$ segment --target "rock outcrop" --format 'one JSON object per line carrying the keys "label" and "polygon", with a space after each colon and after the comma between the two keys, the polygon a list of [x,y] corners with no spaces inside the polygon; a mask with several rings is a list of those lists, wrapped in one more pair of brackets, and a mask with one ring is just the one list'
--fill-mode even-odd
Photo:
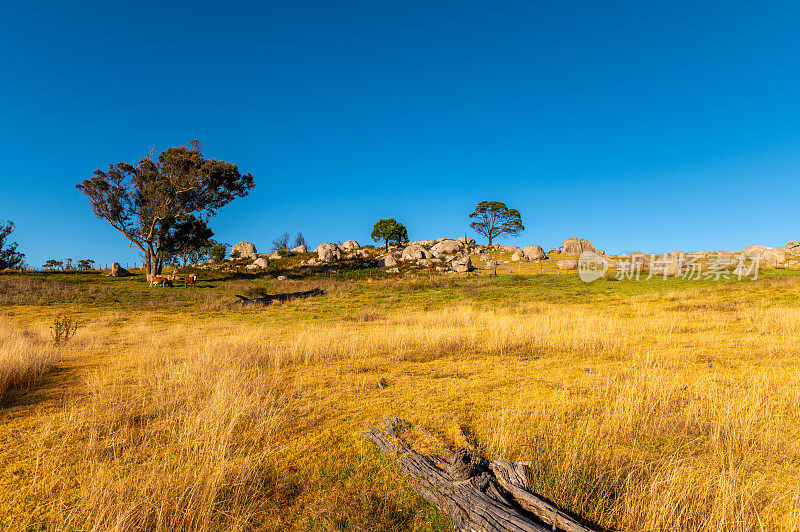
{"label": "rock outcrop", "polygon": [[347,240],[338,246],[341,251],[345,252],[350,251],[354,251],[360,248],[358,242],[354,240]]}
{"label": "rock outcrop", "polygon": [[231,252],[231,258],[235,259],[238,251],[238,258],[252,260],[256,259],[258,256],[256,249],[253,243],[241,241],[233,246]]}
{"label": "rock outcrop", "polygon": [[269,264],[268,258],[260,257],[254,261],[253,265],[257,267],[258,268],[267,268]]}
{"label": "rock outcrop", "polygon": [[748,246],[742,250],[742,255],[746,258],[751,259],[756,259],[760,260],[760,266],[766,268],[776,268],[783,267],[786,259],[787,248],[775,248],[764,246]]}
{"label": "rock outcrop", "polygon": [[401,260],[414,260],[434,258],[432,254],[419,245],[410,245],[403,249],[401,256]]}
{"label": "rock outcrop", "polygon": [[586,251],[594,252],[595,248],[591,242],[585,239],[570,238],[564,241],[562,245],[563,253],[567,254],[580,255],[581,252]]}
{"label": "rock outcrop", "polygon": [[341,252],[338,246],[334,244],[328,243],[322,243],[316,250],[319,260],[326,262],[334,260],[341,260]]}
{"label": "rock outcrop", "polygon": [[476,243],[475,239],[474,239],[470,237],[462,236],[464,237],[459,237],[457,240],[462,243],[468,246],[474,246]]}
{"label": "rock outcrop", "polygon": [[460,242],[450,239],[446,239],[439,242],[432,246],[431,251],[435,254],[453,254],[457,253],[461,250],[462,246]]}
{"label": "rock outcrop", "polygon": [[292,254],[293,253],[307,253],[308,251],[307,246],[304,244],[291,249]]}

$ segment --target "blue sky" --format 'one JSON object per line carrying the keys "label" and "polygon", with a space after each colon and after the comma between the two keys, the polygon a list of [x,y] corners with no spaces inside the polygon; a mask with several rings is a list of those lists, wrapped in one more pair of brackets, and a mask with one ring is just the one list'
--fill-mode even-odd
{"label": "blue sky", "polygon": [[302,231],[311,244],[351,239],[367,244],[373,222],[392,215],[407,225],[412,240],[469,233],[467,213],[481,200],[500,200],[521,211],[526,231],[508,243],[555,246],[568,237],[581,236],[612,252],[743,248],[750,244],[781,245],[800,238],[796,205],[800,192],[800,5],[794,2],[434,2],[124,3],[5,2],[0,8],[0,215],[18,224],[14,236],[34,266],[49,258],[89,257],[102,262],[133,262],[138,255],[118,232],[94,217],[75,184],[109,162],[137,160],[153,146],[159,149],[200,139],[207,155],[234,162],[255,176],[257,186],[249,197],[232,202],[211,223],[218,239],[232,243],[246,239],[265,249],[279,233]]}

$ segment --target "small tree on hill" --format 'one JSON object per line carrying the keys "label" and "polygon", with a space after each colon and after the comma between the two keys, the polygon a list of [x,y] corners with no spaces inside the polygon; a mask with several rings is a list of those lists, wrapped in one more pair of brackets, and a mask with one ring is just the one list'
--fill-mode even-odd
{"label": "small tree on hill", "polygon": [[224,261],[227,254],[227,250],[228,244],[220,242],[216,242],[212,240],[212,245],[209,247],[208,252],[209,258],[213,259],[215,262],[219,263]]}
{"label": "small tree on hill", "polygon": [[475,219],[469,226],[479,234],[488,238],[488,245],[492,244],[493,239],[499,237],[515,235],[525,229],[521,221],[521,214],[515,209],[509,209],[504,203],[497,201],[482,201],[476,207],[469,217]]}
{"label": "small tree on hill", "polygon": [[293,247],[296,248],[302,246],[306,246],[307,244],[301,232],[298,232],[295,238]]}
{"label": "small tree on hill", "polygon": [[0,223],[0,270],[8,268],[17,268],[21,266],[24,260],[25,255],[17,251],[18,246],[18,242],[5,242],[14,229],[14,223],[6,220],[5,224]]}
{"label": "small tree on hill", "polygon": [[390,242],[400,243],[408,241],[408,236],[406,227],[402,224],[396,221],[395,218],[380,219],[374,226],[372,231],[371,238],[376,242],[383,240],[388,252],[388,246]]}
{"label": "small tree on hill", "polygon": [[284,234],[273,240],[272,245],[273,243],[273,252],[280,252],[287,251],[291,237],[289,233],[285,232]]}

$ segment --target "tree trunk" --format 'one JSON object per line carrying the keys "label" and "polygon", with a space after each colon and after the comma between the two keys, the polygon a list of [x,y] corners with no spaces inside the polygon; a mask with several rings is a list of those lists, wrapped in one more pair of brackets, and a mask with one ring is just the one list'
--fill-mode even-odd
{"label": "tree trunk", "polygon": [[151,242],[147,242],[145,251],[146,267],[146,271],[147,279],[150,280],[153,276],[161,274],[163,265],[162,263],[163,259],[158,252],[155,251]]}
{"label": "tree trunk", "polygon": [[152,248],[149,242],[144,252],[145,256],[145,273],[148,281],[150,280],[153,274],[153,267],[152,263],[153,261],[152,252]]}

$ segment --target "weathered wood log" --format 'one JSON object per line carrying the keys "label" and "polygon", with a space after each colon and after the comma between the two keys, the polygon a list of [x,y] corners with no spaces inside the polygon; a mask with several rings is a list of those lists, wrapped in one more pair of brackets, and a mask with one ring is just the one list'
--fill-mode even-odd
{"label": "weathered wood log", "polygon": [[269,295],[270,294],[255,298],[250,298],[240,295],[235,296],[240,299],[230,304],[236,306],[259,306],[268,305],[274,302],[283,302],[295,299],[301,299],[325,294],[325,290],[318,287],[311,290],[298,292],[284,293]]}
{"label": "weathered wood log", "polygon": [[507,492],[511,495],[522,508],[532,513],[544,522],[549,525],[567,532],[592,532],[592,529],[580,524],[553,505],[532,493],[529,486],[526,472],[527,466],[522,463],[514,463],[502,460],[495,460],[490,463],[489,467],[498,483]]}
{"label": "weathered wood log", "polygon": [[413,451],[402,439],[403,420],[387,418],[384,432],[371,426],[364,436],[370,438],[382,453],[395,457],[396,463],[418,493],[429,502],[451,517],[455,531],[524,531],[543,532],[553,530],[561,530],[567,532],[592,532],[589,529],[527,490],[527,480],[521,465],[503,461],[489,463],[475,454],[467,447],[460,447],[454,454],[446,449],[429,457]]}

